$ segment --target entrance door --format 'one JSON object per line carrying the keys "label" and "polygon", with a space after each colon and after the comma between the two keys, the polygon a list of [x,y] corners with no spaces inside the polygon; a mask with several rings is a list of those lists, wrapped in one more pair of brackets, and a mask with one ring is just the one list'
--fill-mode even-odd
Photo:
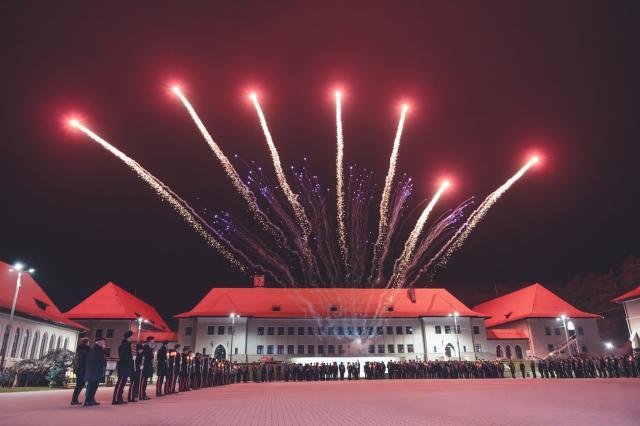
{"label": "entrance door", "polygon": [[215,358],[219,360],[223,360],[226,359],[226,350],[223,345],[218,345],[215,350],[214,355]]}
{"label": "entrance door", "polygon": [[445,355],[448,357],[452,357],[454,352],[454,350],[453,345],[449,344],[447,344],[445,348]]}

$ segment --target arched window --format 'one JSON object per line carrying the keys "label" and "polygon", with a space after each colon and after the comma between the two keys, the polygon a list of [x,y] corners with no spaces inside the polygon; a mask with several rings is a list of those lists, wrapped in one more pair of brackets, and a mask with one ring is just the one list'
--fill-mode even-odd
{"label": "arched window", "polygon": [[21,331],[19,327],[17,327],[16,330],[13,341],[13,345],[12,345],[10,357],[14,358],[16,357],[20,339],[21,335]]}
{"label": "arched window", "polygon": [[64,342],[64,349],[68,349],[68,337],[65,337]]}
{"label": "arched window", "polygon": [[215,350],[214,353],[214,358],[219,360],[223,360],[226,359],[226,350],[223,345],[218,345]]}
{"label": "arched window", "polygon": [[516,345],[514,349],[515,349],[515,355],[517,359],[522,359],[523,357],[522,348],[518,345]]}
{"label": "arched window", "polygon": [[20,358],[25,359],[27,356],[28,351],[28,347],[30,342],[31,333],[29,329],[27,329],[25,333],[25,335],[24,339],[21,353]]}
{"label": "arched window", "polygon": [[5,329],[3,337],[2,342],[0,349],[2,353],[6,353],[5,351],[8,345],[9,338],[10,332],[10,328],[7,326]]}
{"label": "arched window", "polygon": [[39,341],[39,331],[36,331],[34,335],[33,343],[32,343],[30,355],[29,359],[35,359]]}
{"label": "arched window", "polygon": [[58,336],[57,342],[56,345],[56,349],[60,349],[62,342],[62,336]]}
{"label": "arched window", "polygon": [[452,357],[454,353],[455,352],[452,344],[447,344],[445,348],[445,355],[448,357]]}
{"label": "arched window", "polygon": [[48,350],[48,352],[50,352],[54,349],[55,341],[56,340],[55,337],[56,337],[55,334],[52,334],[50,340]]}
{"label": "arched window", "polygon": [[45,355],[45,353],[47,345],[48,339],[48,335],[46,331],[43,335],[42,341],[40,347],[39,354],[38,352],[38,357],[41,357]]}
{"label": "arched window", "polygon": [[510,345],[507,345],[505,349],[506,351],[506,357],[509,359],[511,359],[513,354],[512,355],[512,350]]}
{"label": "arched window", "polygon": [[504,356],[503,350],[501,345],[497,345],[496,348],[496,357],[499,358],[503,358]]}

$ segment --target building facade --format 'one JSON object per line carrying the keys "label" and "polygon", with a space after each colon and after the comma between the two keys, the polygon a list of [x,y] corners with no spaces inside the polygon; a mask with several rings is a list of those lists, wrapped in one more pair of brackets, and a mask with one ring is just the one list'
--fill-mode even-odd
{"label": "building facade", "polygon": [[21,279],[12,326],[9,329],[9,322],[11,309],[16,289],[17,275],[8,264],[0,261],[0,336],[2,336],[0,350],[5,352],[5,366],[9,367],[17,362],[28,359],[37,359],[56,349],[64,348],[75,352],[79,333],[84,330],[83,326],[65,317],[49,297],[29,274],[23,273]]}
{"label": "building facade", "polygon": [[624,308],[631,346],[633,351],[640,351],[640,285],[634,289],[612,300],[614,302],[621,304]]}

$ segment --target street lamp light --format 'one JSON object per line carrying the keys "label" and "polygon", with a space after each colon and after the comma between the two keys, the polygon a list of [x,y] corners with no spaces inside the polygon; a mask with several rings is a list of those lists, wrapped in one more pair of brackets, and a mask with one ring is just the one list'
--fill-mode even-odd
{"label": "street lamp light", "polygon": [[140,316],[136,320],[138,324],[137,337],[137,342],[140,342],[140,339],[141,327],[143,323],[148,323],[148,320],[144,319]]}
{"label": "street lamp light", "polygon": [[456,335],[457,350],[459,358],[459,361],[461,361],[461,357],[458,332],[457,317],[459,316],[459,312],[449,313],[449,317],[453,317],[454,319],[454,331]]}
{"label": "street lamp light", "polygon": [[231,346],[229,356],[229,361],[232,362],[232,357],[234,350],[233,343],[233,339],[235,332],[235,322],[236,318],[240,318],[240,316],[234,313],[232,313],[228,316],[230,317],[232,321],[231,340]]}
{"label": "street lamp light", "polygon": [[605,342],[604,344],[606,348],[606,349],[611,350],[615,347],[614,346],[612,342]]}
{"label": "street lamp light", "polygon": [[567,350],[568,348],[570,355],[571,353],[571,349],[569,343],[569,338],[567,324],[567,320],[570,318],[565,314],[563,314],[559,316],[561,317],[556,318],[556,321],[562,321],[566,340]]}
{"label": "street lamp light", "polygon": [[21,286],[21,277],[23,273],[32,274],[36,271],[32,268],[27,269],[23,263],[17,262],[13,266],[9,271],[12,272],[17,272],[17,278],[13,301],[9,319],[8,325],[5,332],[6,340],[6,345],[3,336],[2,345],[2,353],[0,359],[0,369],[4,368],[6,352],[7,348],[9,345],[9,339],[11,336],[13,319],[18,298],[19,290]]}

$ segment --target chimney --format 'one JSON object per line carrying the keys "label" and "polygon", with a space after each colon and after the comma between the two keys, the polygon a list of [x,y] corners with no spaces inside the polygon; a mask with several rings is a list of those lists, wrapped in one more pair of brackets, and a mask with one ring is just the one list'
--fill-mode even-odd
{"label": "chimney", "polygon": [[265,276],[263,275],[254,275],[253,278],[253,287],[256,288],[264,288],[265,286]]}

